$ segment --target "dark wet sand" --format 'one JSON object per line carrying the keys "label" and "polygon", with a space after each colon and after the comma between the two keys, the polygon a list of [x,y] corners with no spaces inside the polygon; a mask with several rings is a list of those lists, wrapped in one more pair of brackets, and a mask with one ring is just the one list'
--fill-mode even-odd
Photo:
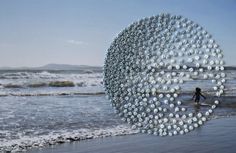
{"label": "dark wet sand", "polygon": [[210,121],[206,123],[207,124],[190,133],[189,134],[171,137],[159,137],[151,135],[141,134],[121,136],[102,138],[87,140],[79,142],[69,143],[41,149],[42,150],[36,149],[27,152],[30,153],[236,153],[236,117],[231,117],[227,118],[215,119]]}

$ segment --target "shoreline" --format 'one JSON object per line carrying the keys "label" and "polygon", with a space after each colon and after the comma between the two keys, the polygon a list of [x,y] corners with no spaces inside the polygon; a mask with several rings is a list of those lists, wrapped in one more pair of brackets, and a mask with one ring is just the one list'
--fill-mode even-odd
{"label": "shoreline", "polygon": [[190,152],[195,153],[207,153],[211,152],[218,153],[233,153],[236,149],[235,140],[236,142],[236,117],[230,117],[226,118],[213,119],[209,121],[203,126],[187,134],[170,137],[161,137],[152,135],[142,134],[119,136],[92,139],[76,142],[62,144],[38,149],[33,149],[26,152],[28,153],[112,153],[138,153],[151,152],[180,153]]}

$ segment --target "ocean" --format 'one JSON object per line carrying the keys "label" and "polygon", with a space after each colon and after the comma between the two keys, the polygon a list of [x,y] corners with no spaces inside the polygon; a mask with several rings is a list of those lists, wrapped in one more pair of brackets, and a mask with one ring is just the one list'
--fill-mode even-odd
{"label": "ocean", "polygon": [[[44,70],[0,70],[0,152],[9,151],[25,151],[37,147],[41,147],[61,143],[102,137],[131,134],[137,133],[137,130],[133,130],[116,115],[110,103],[106,98],[103,85],[103,73],[102,72],[61,70],[56,71]],[[236,86],[236,69],[225,70],[226,76],[226,87],[225,94],[220,99],[221,103],[219,107],[211,118],[227,117],[236,115],[236,104],[235,100]],[[212,86],[211,81],[199,80],[194,79],[188,81],[181,86],[183,90],[180,97],[185,101],[186,106],[190,111],[194,111],[191,105],[191,98],[196,86],[201,87],[203,92],[207,97],[206,103],[215,98]]]}

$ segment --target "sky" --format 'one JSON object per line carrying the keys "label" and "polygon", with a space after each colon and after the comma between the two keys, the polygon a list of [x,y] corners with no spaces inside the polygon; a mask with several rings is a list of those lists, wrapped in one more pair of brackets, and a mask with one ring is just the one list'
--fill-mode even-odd
{"label": "sky", "polygon": [[213,37],[221,47],[223,51],[227,65],[232,65],[236,66],[236,0],[0,0],[0,67],[5,66],[17,67],[24,66],[41,66],[50,63],[86,65],[93,65],[102,66],[104,61],[107,50],[118,33],[133,22],[145,17],[147,17],[165,12],[177,15],[182,15],[199,24],[205,28]]}

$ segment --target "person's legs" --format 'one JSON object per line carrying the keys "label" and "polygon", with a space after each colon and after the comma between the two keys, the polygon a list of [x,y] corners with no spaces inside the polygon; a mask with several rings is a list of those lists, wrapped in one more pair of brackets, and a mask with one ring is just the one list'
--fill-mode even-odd
{"label": "person's legs", "polygon": [[195,102],[195,103],[199,104],[200,98],[196,97]]}

